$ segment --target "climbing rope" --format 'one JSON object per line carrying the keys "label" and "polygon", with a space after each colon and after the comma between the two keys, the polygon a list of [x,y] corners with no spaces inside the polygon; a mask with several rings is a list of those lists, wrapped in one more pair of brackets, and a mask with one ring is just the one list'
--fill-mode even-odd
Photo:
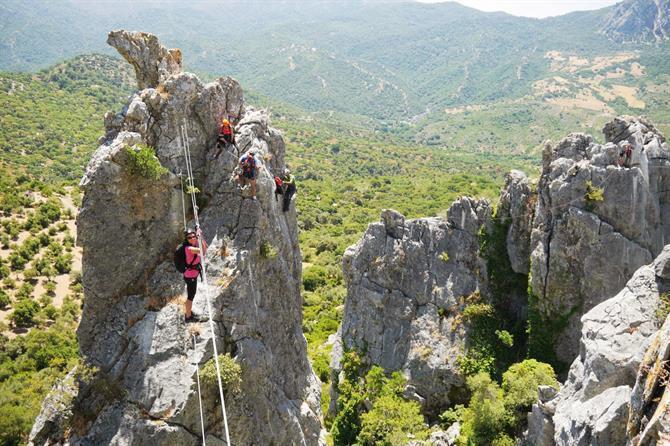
{"label": "climbing rope", "polygon": [[180,171],[178,175],[179,176],[181,191],[181,197],[183,216],[183,230],[186,231],[186,216],[185,207],[184,192],[183,187],[182,172]]}
{"label": "climbing rope", "polygon": [[[229,431],[221,378],[220,366],[218,356],[214,326],[210,301],[208,293],[203,289],[209,317],[209,323],[212,339],[216,372],[225,430],[226,444],[231,446],[229,435]],[[194,180],[190,152],[190,146],[185,118],[183,125],[180,129],[181,142],[186,162],[188,179],[189,193],[190,193],[196,227],[199,228],[199,222],[198,207],[196,203]],[[198,246],[201,256],[203,288],[207,287],[206,261],[201,238],[198,234]]]}
{"label": "climbing rope", "polygon": [[[202,403],[201,390],[200,385],[199,370],[196,364],[196,370],[197,384],[199,404],[200,416],[202,435],[202,442],[203,446],[206,446],[205,437],[204,421]],[[195,352],[196,346],[196,337],[193,333],[193,347]]]}

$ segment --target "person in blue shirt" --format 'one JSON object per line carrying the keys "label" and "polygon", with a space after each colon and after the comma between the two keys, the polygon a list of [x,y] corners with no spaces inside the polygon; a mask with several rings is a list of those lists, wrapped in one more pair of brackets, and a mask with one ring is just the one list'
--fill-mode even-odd
{"label": "person in blue shirt", "polygon": [[251,187],[252,200],[256,200],[256,186],[257,164],[255,157],[255,153],[253,151],[249,151],[239,159],[239,168],[241,169],[241,173],[237,177],[238,184],[243,190],[249,183]]}

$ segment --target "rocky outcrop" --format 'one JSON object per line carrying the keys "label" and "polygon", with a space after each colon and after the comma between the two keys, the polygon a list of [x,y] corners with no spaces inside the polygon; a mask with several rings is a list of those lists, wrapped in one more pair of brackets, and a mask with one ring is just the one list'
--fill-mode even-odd
{"label": "rocky outcrop", "polygon": [[[645,350],[658,330],[658,323],[655,316],[658,309],[661,295],[670,289],[670,281],[658,272],[670,268],[670,244],[651,265],[640,268],[617,295],[595,307],[582,317],[582,328],[579,357],[572,363],[567,380],[556,397],[541,397],[529,417],[528,444],[541,445],[623,445],[627,442],[626,423],[630,417],[628,432],[638,433],[645,405],[651,403],[648,386],[644,397],[645,379],[652,363],[657,365],[658,377],[663,366],[661,342],[652,343],[652,353],[648,352],[644,361]],[[664,336],[662,332],[656,338],[660,340]],[[638,376],[636,381],[638,370],[645,376]]]}
{"label": "rocky outcrop", "polygon": [[505,185],[502,189],[496,212],[496,218],[504,224],[509,225],[506,237],[506,246],[511,266],[514,272],[528,275],[530,268],[530,241],[534,208],[536,201],[536,196],[532,191],[527,177],[522,171],[512,170],[505,178]]}
{"label": "rocky outcrop", "polygon": [[652,341],[643,359],[631,396],[629,417],[627,431],[630,440],[628,444],[632,446],[643,446],[661,444],[670,444],[670,389],[668,385],[670,381],[670,316],[668,316],[664,324]]}
{"label": "rocky outcrop", "polygon": [[478,230],[490,217],[490,208],[487,202],[461,198],[450,207],[446,218],[428,218],[407,220],[400,214],[391,210],[382,211],[382,222],[371,224],[357,244],[347,249],[343,258],[343,269],[348,291],[340,334],[341,342],[334,350],[332,366],[334,380],[338,378],[342,350],[355,349],[360,352],[365,363],[381,365],[387,372],[401,370],[408,379],[408,395],[421,403],[426,413],[434,415],[450,404],[465,383],[457,368],[456,360],[465,350],[466,329],[460,316],[466,299],[480,290],[485,274],[485,264],[478,256]]}
{"label": "rocky outcrop", "polygon": [[[650,263],[670,238],[669,212],[670,202],[670,154],[663,138],[654,127],[642,118],[621,117],[605,126],[606,145],[596,144],[590,136],[573,133],[554,147],[547,146],[543,154],[543,170],[538,186],[538,200],[531,238],[531,289],[536,299],[536,309],[544,322],[540,325],[551,331],[555,344],[555,355],[565,363],[570,363],[579,352],[580,316],[618,292],[640,266]],[[617,166],[620,147],[626,140],[635,146],[630,168]]]}
{"label": "rocky outcrop", "polygon": [[666,0],[626,0],[614,6],[601,25],[600,32],[617,42],[660,42],[670,39],[670,2]]}
{"label": "rocky outcrop", "polygon": [[130,32],[123,30],[109,32],[107,43],[118,51],[135,69],[137,84],[139,89],[155,88],[166,81],[170,76],[179,74],[182,70],[182,55],[180,49],[167,49],[161,45],[157,37],[153,34],[142,32]]}
{"label": "rocky outcrop", "polygon": [[[203,85],[195,75],[181,72],[178,51],[164,49],[153,35],[120,31],[110,33],[109,42],[135,66],[142,91],[134,95],[121,113],[106,115],[107,134],[89,164],[81,184],[85,193],[78,221],[78,242],[83,248],[84,309],[78,335],[81,352],[88,367],[94,367],[94,379],[77,378],[77,385],[62,386],[70,395],[68,408],[54,410],[50,401],[68,402],[68,397],[48,397],[31,434],[31,444],[53,444],[63,440],[72,445],[105,444],[201,445],[196,370],[212,357],[214,341],[220,352],[229,352],[242,369],[241,390],[226,389],[226,409],[232,444],[323,444],[319,383],[307,361],[306,342],[301,329],[301,265],[295,209],[283,213],[274,199],[272,173],[283,171],[285,150],[281,134],[269,126],[267,114],[244,108],[241,88],[233,79],[225,78]],[[198,200],[200,223],[209,246],[207,257],[207,283],[200,283],[193,310],[203,314],[207,298],[211,302],[215,336],[210,333],[209,324],[184,325],[181,308],[183,281],[172,265],[171,255],[180,238],[183,224],[179,173],[186,170],[179,139],[181,125],[187,130]],[[217,123],[225,116],[237,119],[237,144],[241,150],[252,149],[259,153],[258,201],[242,198],[231,179],[240,154],[226,150],[216,159],[211,154],[218,132]],[[208,444],[223,444],[223,422],[217,388],[203,387],[204,424]],[[168,171],[157,180],[150,180],[135,173],[127,151],[140,143],[154,148],[157,159]]]}

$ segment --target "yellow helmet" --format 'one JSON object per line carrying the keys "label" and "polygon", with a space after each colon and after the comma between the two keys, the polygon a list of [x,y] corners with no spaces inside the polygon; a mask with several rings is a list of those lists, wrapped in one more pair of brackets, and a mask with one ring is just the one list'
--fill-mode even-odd
{"label": "yellow helmet", "polygon": [[227,125],[225,124],[229,124],[229,120],[227,119],[223,119],[222,124]]}

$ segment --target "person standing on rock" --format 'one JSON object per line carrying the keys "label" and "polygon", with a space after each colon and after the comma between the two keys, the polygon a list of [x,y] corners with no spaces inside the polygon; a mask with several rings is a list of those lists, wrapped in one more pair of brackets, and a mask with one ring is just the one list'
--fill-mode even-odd
{"label": "person standing on rock", "polygon": [[239,161],[239,167],[242,171],[237,176],[238,183],[241,189],[244,189],[249,182],[251,188],[252,200],[256,200],[256,182],[257,166],[255,158],[255,151],[250,151],[242,156]]}
{"label": "person standing on rock", "polygon": [[224,118],[221,125],[219,132],[217,144],[217,151],[214,156],[216,158],[220,155],[221,151],[231,145],[237,147],[235,143],[235,139],[234,132],[233,128],[229,120]]}
{"label": "person standing on rock", "polygon": [[[185,235],[184,249],[185,255],[186,267],[183,276],[187,289],[187,298],[184,309],[185,315],[185,322],[196,322],[201,320],[201,317],[192,312],[192,306],[197,290],[197,281],[202,271],[201,260],[201,254],[204,255],[207,249],[207,244],[203,237],[200,228],[196,226],[196,231],[188,230]],[[198,244],[198,239],[200,239],[202,244],[202,254]]]}

